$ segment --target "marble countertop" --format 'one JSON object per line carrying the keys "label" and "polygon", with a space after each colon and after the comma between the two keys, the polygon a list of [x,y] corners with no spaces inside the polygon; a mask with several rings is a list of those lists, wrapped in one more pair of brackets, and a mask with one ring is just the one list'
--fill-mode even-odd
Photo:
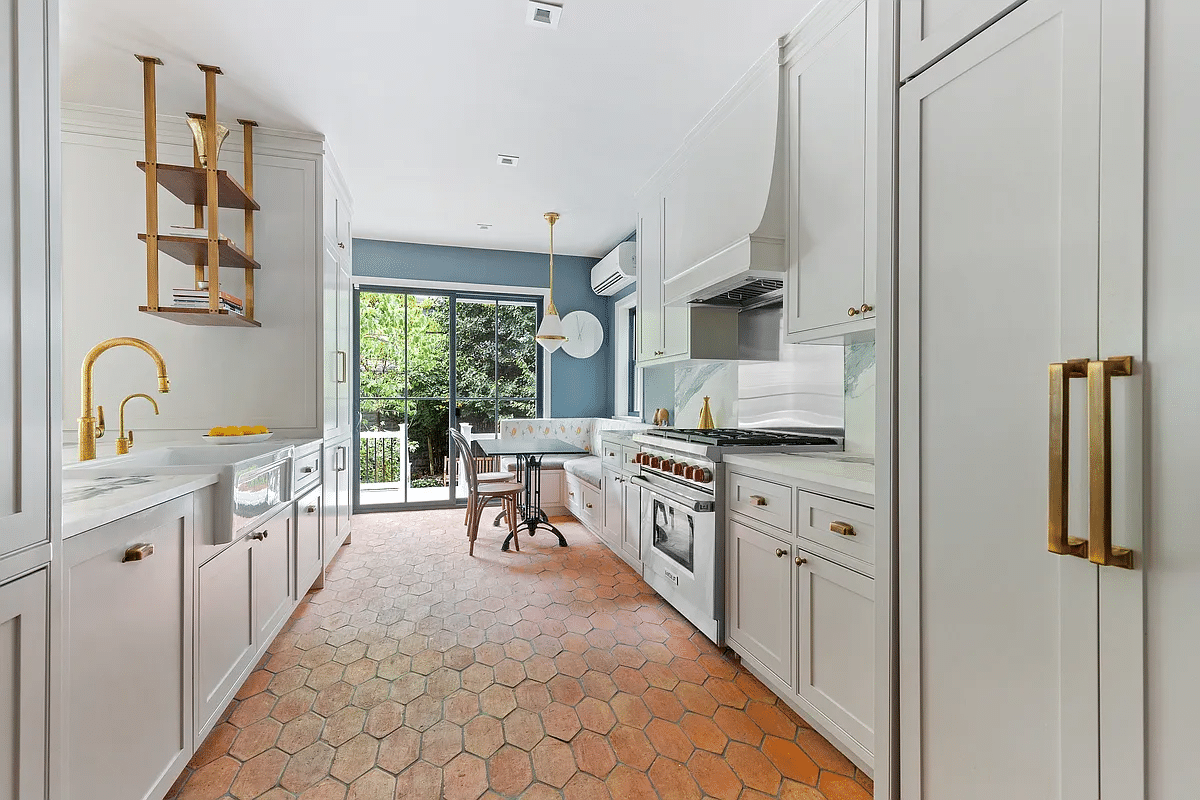
{"label": "marble countertop", "polygon": [[730,455],[723,460],[727,465],[745,467],[769,473],[807,481],[816,484],[859,493],[873,497],[875,493],[875,467],[873,461],[846,461],[843,453],[778,454]]}
{"label": "marble countertop", "polygon": [[142,476],[120,475],[96,477],[92,476],[75,478],[64,475],[62,490],[63,508],[62,517],[63,537],[68,538],[216,483],[220,475],[215,471],[211,473],[195,473],[183,475]]}

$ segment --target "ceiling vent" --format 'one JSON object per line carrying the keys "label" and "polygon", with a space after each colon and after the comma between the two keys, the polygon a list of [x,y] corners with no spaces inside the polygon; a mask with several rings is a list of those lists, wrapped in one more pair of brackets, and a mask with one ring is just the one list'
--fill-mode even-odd
{"label": "ceiling vent", "polygon": [[563,7],[540,2],[532,1],[528,4],[526,20],[527,24],[536,27],[551,28],[555,30],[558,26]]}
{"label": "ceiling vent", "polygon": [[514,155],[498,154],[497,157],[497,164],[503,166],[516,166],[519,161],[519,157]]}

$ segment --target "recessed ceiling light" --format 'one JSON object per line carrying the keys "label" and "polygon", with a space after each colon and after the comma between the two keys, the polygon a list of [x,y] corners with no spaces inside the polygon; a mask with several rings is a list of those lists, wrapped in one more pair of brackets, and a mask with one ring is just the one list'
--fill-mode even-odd
{"label": "recessed ceiling light", "polygon": [[503,166],[516,166],[519,161],[519,157],[514,155],[498,154],[497,157],[497,164]]}
{"label": "recessed ceiling light", "polygon": [[485,231],[491,229],[493,225],[492,223],[477,223],[478,228]]}
{"label": "recessed ceiling light", "polygon": [[557,28],[562,11],[561,6],[531,0],[528,5],[526,19],[527,25],[546,28]]}

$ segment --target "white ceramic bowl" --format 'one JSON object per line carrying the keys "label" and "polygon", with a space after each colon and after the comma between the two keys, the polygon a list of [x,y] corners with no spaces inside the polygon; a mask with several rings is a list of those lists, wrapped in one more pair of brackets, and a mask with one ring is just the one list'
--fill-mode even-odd
{"label": "white ceramic bowl", "polygon": [[272,437],[274,433],[267,433],[263,434],[255,434],[231,436],[217,436],[203,435],[201,439],[210,444],[221,445],[244,444],[266,441]]}

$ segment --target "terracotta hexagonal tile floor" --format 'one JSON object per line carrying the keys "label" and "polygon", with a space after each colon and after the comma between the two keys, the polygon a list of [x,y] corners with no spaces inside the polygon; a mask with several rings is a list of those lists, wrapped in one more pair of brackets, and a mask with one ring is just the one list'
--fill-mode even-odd
{"label": "terracotta hexagonal tile floor", "polygon": [[482,530],[474,558],[468,558],[461,511],[449,510],[356,516],[353,540],[329,567],[325,588],[307,596],[167,796],[170,800],[224,799],[383,800],[510,798],[584,800],[701,797],[741,800],[771,796],[815,800],[869,800],[872,782],[727,654],[720,651],[662,600],[625,564],[575,522],[558,522],[572,546],[559,549],[551,536],[523,537],[521,553],[501,553],[499,532]]}

